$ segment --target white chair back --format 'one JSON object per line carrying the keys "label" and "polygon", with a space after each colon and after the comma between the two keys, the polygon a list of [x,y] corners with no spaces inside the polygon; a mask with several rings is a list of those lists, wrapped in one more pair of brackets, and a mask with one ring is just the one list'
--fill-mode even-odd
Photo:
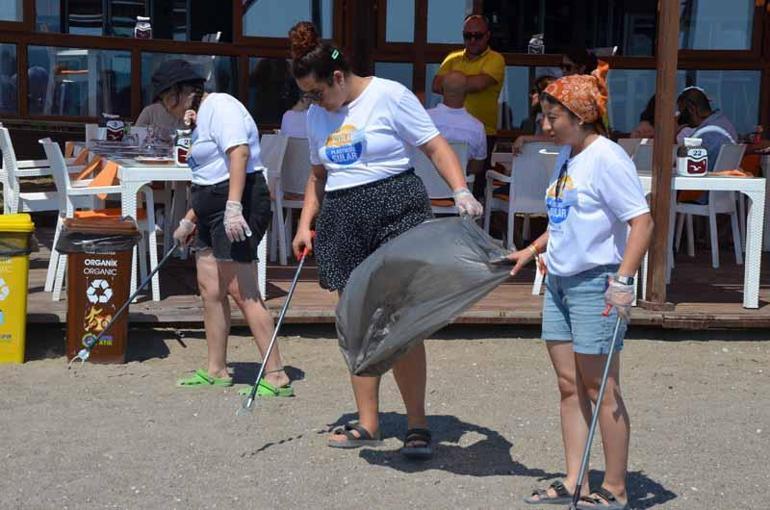
{"label": "white chair back", "polygon": [[[432,161],[421,150],[416,149],[411,160],[415,170],[415,174],[422,180],[430,199],[444,199],[453,197],[453,192],[449,186],[440,175],[437,171]],[[467,144],[452,142],[450,145],[457,155],[460,162],[461,168],[466,169],[468,159],[467,152]]]}
{"label": "white chair back", "polygon": [[629,157],[633,158],[635,153],[638,148],[642,143],[643,138],[622,138],[618,140],[618,144],[625,150]]}
{"label": "white chair back", "polygon": [[307,138],[301,138],[289,137],[280,174],[281,186],[283,193],[304,194],[306,185],[311,171],[310,155],[309,143]]}
{"label": "white chair back", "polygon": [[279,179],[282,166],[288,143],[288,137],[278,134],[264,134],[260,140],[260,155],[262,162],[267,169],[266,178],[272,189],[272,184]]}
{"label": "white chair back", "polygon": [[633,154],[632,158],[638,173],[651,173],[652,171],[653,153],[654,145],[651,139],[642,139]]}
{"label": "white chair back", "polygon": [[546,142],[531,142],[523,145],[521,153],[513,159],[509,197],[509,201],[512,211],[524,213],[545,213],[545,195],[559,155],[560,146]]}
{"label": "white chair back", "polygon": [[731,170],[740,168],[746,149],[746,144],[738,144],[728,143],[722,145],[714,165],[713,171]]}
{"label": "white chair back", "polygon": [[106,137],[106,128],[99,128],[98,124],[90,123],[86,123],[85,126],[85,138],[86,142],[93,140],[104,140]]}
{"label": "white chair back", "polygon": [[39,139],[39,142],[43,147],[50,166],[57,192],[57,198],[60,214],[64,213],[66,217],[71,217],[74,210],[74,206],[69,193],[72,187],[64,156],[59,145],[49,138]]}
{"label": "white chair back", "polygon": [[2,153],[2,167],[0,167],[0,184],[2,184],[3,198],[4,205],[3,210],[4,214],[10,214],[18,212],[19,187],[18,180],[15,174],[17,163],[15,152],[10,137],[9,130],[0,124],[0,150]]}

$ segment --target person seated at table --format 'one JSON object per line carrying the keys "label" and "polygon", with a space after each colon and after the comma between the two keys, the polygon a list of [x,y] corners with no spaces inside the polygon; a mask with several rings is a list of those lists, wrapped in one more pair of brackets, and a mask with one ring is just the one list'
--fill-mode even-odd
{"label": "person seated at table", "polygon": [[523,120],[520,125],[521,130],[534,135],[543,135],[542,122],[542,110],[540,104],[540,96],[547,86],[556,80],[556,77],[549,75],[542,75],[537,78],[529,96],[530,102],[530,113],[528,118]]}
{"label": "person seated at table", "polygon": [[137,127],[157,127],[171,132],[185,127],[183,120],[174,117],[166,108],[160,100],[160,95],[171,87],[169,83],[175,79],[174,75],[182,72],[189,73],[194,72],[193,68],[188,62],[181,60],[172,60],[163,63],[153,74],[151,78],[153,99],[153,103],[147,106],[141,111],[134,124]]}
{"label": "person seated at table", "polygon": [[572,47],[562,57],[562,61],[560,65],[563,76],[580,75],[589,75],[597,68],[598,60],[596,56],[585,48],[581,47]]}
{"label": "person seated at table", "polygon": [[702,140],[702,145],[708,152],[709,171],[713,170],[714,165],[718,156],[721,146],[727,143],[735,143],[738,138],[737,132],[731,121],[719,110],[713,110],[710,101],[703,90],[697,87],[687,87],[680,95],[677,100],[678,112],[678,123],[681,127],[676,139],[678,144],[682,144],[685,138],[698,138]]}
{"label": "person seated at table", "polygon": [[483,179],[484,165],[487,155],[487,142],[484,124],[469,113],[464,106],[466,94],[467,77],[462,73],[453,71],[444,75],[443,88],[443,101],[435,107],[427,110],[437,129],[449,142],[466,143],[468,150],[468,161],[467,172],[476,176],[476,179]]}
{"label": "person seated at table", "polygon": [[640,120],[638,125],[631,131],[630,136],[632,138],[654,138],[655,132],[654,124],[655,110],[655,101],[656,97],[654,94],[649,100],[644,110],[640,115]]}
{"label": "person seated at table", "polygon": [[271,207],[268,188],[264,175],[265,167],[261,161],[258,131],[251,114],[237,99],[225,93],[204,93],[204,80],[189,66],[178,64],[166,69],[168,77],[159,93],[163,106],[177,119],[187,119],[193,129],[188,161],[192,176],[191,207],[173,234],[175,242],[186,246],[194,240],[198,284],[202,300],[208,355],[207,367],[196,370],[193,375],[179,380],[177,385],[188,387],[233,386],[226,359],[231,317],[229,296],[237,304],[250,328],[266,367],[265,377],[258,383],[257,394],[263,396],[290,397],[294,393],[283,367],[280,351],[275,347],[269,359],[264,359],[273,331],[273,320],[259,293],[256,265],[258,246],[271,221]]}
{"label": "person seated at table", "polygon": [[290,80],[289,100],[293,102],[293,107],[283,114],[280,130],[281,134],[290,137],[303,138],[307,138],[306,124],[307,120],[307,112],[309,104],[304,98],[294,80]]}

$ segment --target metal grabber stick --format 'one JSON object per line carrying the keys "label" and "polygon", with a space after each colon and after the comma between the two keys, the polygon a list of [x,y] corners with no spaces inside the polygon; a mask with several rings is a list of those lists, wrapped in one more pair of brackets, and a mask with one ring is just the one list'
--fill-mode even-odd
{"label": "metal grabber stick", "polygon": [[[617,319],[604,368],[603,374],[597,399],[592,416],[589,432],[584,449],[579,472],[575,488],[569,510],[577,510],[577,506],[581,496],[581,489],[583,481],[587,474],[589,462],[591,446],[596,429],[602,401],[605,391],[611,364],[622,320],[623,320],[619,313]],[[609,315],[610,307],[605,310],[604,315]]]}
{"label": "metal grabber stick", "polygon": [[249,395],[244,399],[241,407],[237,410],[236,415],[241,416],[245,415],[251,412],[253,403],[255,399],[259,384],[266,369],[267,363],[277,339],[278,333],[284,319],[297,284],[306,258],[309,253],[308,247],[305,247],[303,251],[295,274],[292,281],[286,298],[283,304],[270,342],[261,364],[254,384]]}
{"label": "metal grabber stick", "polygon": [[98,335],[89,334],[83,342],[84,346],[68,363],[68,370],[71,369],[76,360],[81,360],[81,367],[90,356],[91,352],[94,348],[122,314],[127,310],[130,304],[146,286],[150,283],[152,279],[170,258],[179,245],[176,240],[173,246],[164,256],[148,276],[143,280],[135,291],[128,299],[118,310],[109,322]]}

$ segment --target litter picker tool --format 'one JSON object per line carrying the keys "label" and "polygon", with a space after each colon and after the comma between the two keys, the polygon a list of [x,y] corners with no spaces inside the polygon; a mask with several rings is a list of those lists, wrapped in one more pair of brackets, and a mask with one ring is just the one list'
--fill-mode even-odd
{"label": "litter picker tool", "polygon": [[[606,385],[613,356],[623,318],[618,314],[613,336],[609,348],[598,395],[594,410],[592,416],[589,432],[585,445],[580,468],[575,488],[569,510],[578,510],[577,506],[581,496],[581,489],[582,483],[587,474],[591,447],[597,424],[601,405],[605,391]],[[610,309],[609,305],[602,315],[608,316]],[[600,504],[597,508],[601,508]]]}
{"label": "litter picker tool", "polygon": [[128,310],[130,304],[146,286],[150,283],[152,279],[170,258],[178,247],[179,243],[175,241],[173,247],[169,250],[145,279],[140,284],[136,290],[118,310],[109,322],[98,335],[89,334],[83,342],[84,346],[68,363],[68,370],[72,368],[73,364],[79,359],[82,367],[90,356],[91,352],[94,348],[122,314]]}
{"label": "litter picker tool", "polygon": [[254,384],[249,395],[244,399],[241,407],[237,410],[236,415],[243,416],[251,412],[253,403],[255,399],[258,386],[264,373],[270,355],[277,339],[277,336],[287,311],[301,273],[306,258],[309,253],[309,249],[305,247],[301,255],[297,269],[292,281],[286,298],[283,304],[270,342],[261,364]]}

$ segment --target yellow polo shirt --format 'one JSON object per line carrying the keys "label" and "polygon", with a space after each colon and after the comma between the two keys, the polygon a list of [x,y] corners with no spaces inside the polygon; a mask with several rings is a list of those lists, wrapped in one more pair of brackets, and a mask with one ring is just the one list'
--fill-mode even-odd
{"label": "yellow polo shirt", "polygon": [[437,74],[442,75],[452,71],[458,71],[466,75],[486,74],[494,78],[498,83],[479,92],[469,93],[465,100],[465,109],[484,124],[487,135],[493,135],[497,133],[498,99],[504,80],[505,70],[505,61],[501,54],[489,48],[474,60],[466,59],[465,50],[460,50],[449,54],[442,63]]}

